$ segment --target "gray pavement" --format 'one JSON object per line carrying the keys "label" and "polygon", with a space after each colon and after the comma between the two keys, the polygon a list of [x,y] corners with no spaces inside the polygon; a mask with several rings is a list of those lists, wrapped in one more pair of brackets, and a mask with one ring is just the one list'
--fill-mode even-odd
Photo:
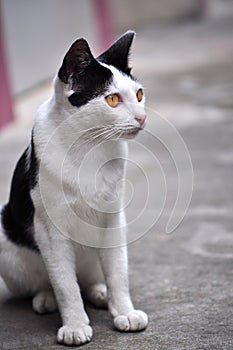
{"label": "gray pavement", "polygon": [[[159,223],[142,238],[129,246],[131,292],[135,305],[149,314],[149,325],[146,331],[139,333],[122,334],[113,330],[111,319],[107,311],[97,310],[87,304],[87,309],[94,331],[94,340],[83,348],[91,349],[206,350],[229,350],[233,348],[233,228],[232,216],[233,204],[232,198],[233,192],[233,58],[233,17],[229,17],[201,22],[187,22],[171,27],[158,28],[151,26],[139,31],[134,54],[135,68],[147,89],[148,106],[157,110],[175,124],[188,147],[194,167],[194,189],[192,201],[186,217],[176,230],[170,235],[163,233],[164,229],[163,223]],[[64,349],[56,344],[55,333],[61,321],[58,313],[44,316],[39,316],[33,313],[30,300],[20,301],[11,297],[1,281],[0,284],[0,350],[21,349]],[[13,134],[0,140],[1,200],[5,199],[9,181],[8,177],[19,151],[25,144],[29,133],[23,130],[17,140]],[[168,181],[176,177],[175,168],[167,165],[166,174]],[[148,123],[152,130],[156,127],[156,117]],[[158,158],[163,156],[162,150],[158,148]],[[149,164],[145,163],[145,171],[150,171]],[[140,185],[138,181],[135,176],[136,186]]]}

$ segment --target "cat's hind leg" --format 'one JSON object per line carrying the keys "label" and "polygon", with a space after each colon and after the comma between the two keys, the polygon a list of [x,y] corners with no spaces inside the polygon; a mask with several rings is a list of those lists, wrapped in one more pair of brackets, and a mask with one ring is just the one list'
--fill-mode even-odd
{"label": "cat's hind leg", "polygon": [[40,291],[33,297],[32,304],[33,310],[39,314],[42,314],[51,313],[57,310],[57,305],[55,296],[51,288],[47,290],[44,290]]}
{"label": "cat's hind leg", "polygon": [[78,254],[77,268],[78,272],[78,278],[84,299],[86,300],[95,306],[99,308],[107,308],[108,304],[107,288],[105,282],[97,251],[95,248],[86,247],[82,247]]}
{"label": "cat's hind leg", "polygon": [[95,306],[99,308],[105,308],[105,310],[108,306],[107,289],[107,288],[105,284],[103,283],[96,283],[91,285],[85,290],[84,297],[91,303]]}
{"label": "cat's hind leg", "polygon": [[0,229],[0,274],[12,294],[18,298],[33,297],[32,304],[34,311],[40,314],[55,311],[57,307],[56,302],[43,261],[42,260],[40,253],[37,252],[24,247],[19,246],[9,241]]}

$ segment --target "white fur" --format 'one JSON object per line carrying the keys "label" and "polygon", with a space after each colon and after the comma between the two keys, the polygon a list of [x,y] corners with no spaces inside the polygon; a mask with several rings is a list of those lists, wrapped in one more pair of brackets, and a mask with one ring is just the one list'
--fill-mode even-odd
{"label": "white fur", "polygon": [[[92,332],[80,293],[80,288],[87,297],[97,305],[104,306],[108,300],[108,306],[114,320],[114,324],[117,329],[123,331],[134,331],[144,329],[147,324],[147,315],[141,311],[135,310],[129,296],[127,252],[126,246],[109,249],[88,247],[74,242],[60,233],[47,216],[41,196],[41,190],[38,183],[31,193],[35,208],[34,224],[35,228],[35,238],[41,251],[41,255],[10,243],[0,232],[0,272],[12,292],[16,295],[34,295],[33,308],[40,313],[54,311],[57,303],[63,320],[63,326],[59,329],[57,337],[59,342],[69,345],[79,345],[91,340]],[[41,162],[40,166],[44,171],[45,186],[50,200],[50,209],[65,228],[78,238],[81,229],[73,218],[67,214],[64,203],[60,198],[57,189],[57,185],[60,179],[60,164],[58,160],[63,157],[70,145],[71,140],[77,138],[80,132],[101,124],[118,123],[128,123],[132,126],[140,127],[134,116],[144,116],[144,98],[140,104],[136,98],[136,93],[141,85],[112,66],[108,67],[114,75],[114,79],[106,94],[119,93],[125,101],[114,109],[107,105],[105,96],[97,97],[84,106],[78,109],[70,104],[67,99],[71,92],[69,87],[56,78],[54,96],[40,107],[36,116],[33,134],[37,156]],[[97,208],[103,197],[109,201],[114,199],[114,185],[119,184],[118,193],[121,197],[118,206],[123,202],[123,185],[119,185],[124,176],[125,167],[124,162],[115,159],[105,165],[98,174],[96,188],[89,184],[88,180],[104,159],[111,159],[111,155],[125,158],[127,154],[127,142],[121,139],[112,144],[98,146],[91,153],[87,169],[83,173],[82,177],[84,193],[81,193],[75,177],[84,157],[96,143],[95,140],[82,145],[79,141],[70,151],[65,162],[63,183],[68,202],[77,214],[107,229],[109,225],[119,226],[119,236],[122,244],[125,240],[125,232],[122,228],[125,224],[124,212],[108,215],[103,212],[94,215],[87,203]],[[49,153],[44,152],[52,135],[54,145]],[[53,133],[65,120],[66,122],[58,133]],[[56,302],[53,296],[52,288],[56,297]],[[75,277],[78,276],[78,284]]]}

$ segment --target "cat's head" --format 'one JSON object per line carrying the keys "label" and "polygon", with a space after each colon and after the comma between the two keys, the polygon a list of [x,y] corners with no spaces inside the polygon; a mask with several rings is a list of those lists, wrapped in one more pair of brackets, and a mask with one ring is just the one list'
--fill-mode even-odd
{"label": "cat's head", "polygon": [[128,65],[129,52],[135,33],[129,30],[122,36],[106,51],[98,57],[94,58],[86,40],[80,38],[74,42],[64,57],[62,65],[58,73],[58,79],[63,87],[63,98],[68,112],[76,116],[77,123],[78,127],[84,130],[95,130],[99,130],[99,135],[106,138],[125,137],[127,138],[136,135],[140,129],[144,127],[146,116],[144,107],[145,103],[144,91],[141,84],[129,74],[131,70]]}

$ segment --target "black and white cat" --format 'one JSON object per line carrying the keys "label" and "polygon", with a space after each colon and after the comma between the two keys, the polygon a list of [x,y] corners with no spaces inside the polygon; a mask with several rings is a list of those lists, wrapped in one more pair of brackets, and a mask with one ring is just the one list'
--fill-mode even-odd
{"label": "black and white cat", "polygon": [[[63,324],[57,334],[57,342],[69,345],[79,345],[91,341],[92,331],[83,303],[81,293],[92,303],[100,307],[108,306],[116,329],[120,331],[139,331],[145,329],[149,320],[143,311],[135,310],[129,294],[128,277],[126,238],[124,209],[121,209],[124,191],[123,182],[127,152],[127,139],[133,137],[143,128],[146,117],[144,108],[145,100],[141,84],[131,76],[128,64],[128,57],[134,34],[131,30],[121,37],[105,52],[95,60],[85,39],[79,39],[74,42],[66,54],[54,82],[54,95],[39,108],[32,131],[31,143],[18,162],[13,177],[9,201],[3,208],[1,214],[0,251],[0,273],[10,290],[17,296],[32,296],[33,309],[40,314],[55,311],[58,305]],[[108,234],[101,234],[102,245],[90,246],[80,244],[79,236],[85,237],[86,232],[81,231],[80,218]],[[105,242],[111,236],[111,227],[118,228],[118,247],[106,249]],[[87,167],[83,169],[82,183],[82,192],[77,181],[77,173],[85,157],[91,150],[91,154]],[[110,205],[115,199],[117,185],[118,198],[117,210],[109,212],[102,210],[102,198]],[[61,176],[60,159],[64,158],[65,153],[66,158],[63,164],[63,187],[66,194],[66,203],[61,198],[58,189]],[[47,209],[42,198],[42,185],[45,189]],[[92,173],[96,175],[96,185],[91,184],[90,178]],[[61,223],[62,229],[67,234],[61,234],[59,227],[54,221]],[[72,207],[73,216],[68,213],[66,207]],[[49,152],[46,146],[52,144]],[[104,164],[100,169],[96,172],[100,164]],[[104,162],[104,158],[111,161]]]}

